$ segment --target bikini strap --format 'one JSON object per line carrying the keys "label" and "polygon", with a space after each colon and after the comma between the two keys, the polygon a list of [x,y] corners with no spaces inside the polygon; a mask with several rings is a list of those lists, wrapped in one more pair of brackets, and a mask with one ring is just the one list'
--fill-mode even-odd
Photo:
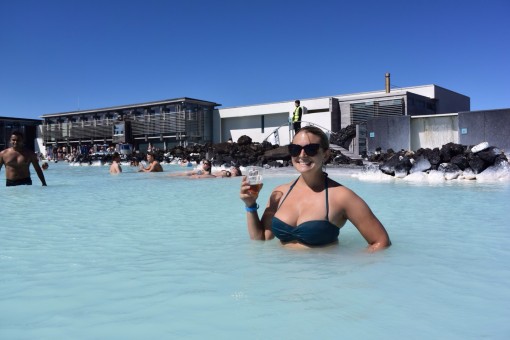
{"label": "bikini strap", "polygon": [[283,199],[278,206],[277,210],[279,209],[291,191],[299,179],[301,177],[299,176],[291,185],[288,191]]}
{"label": "bikini strap", "polygon": [[329,221],[329,211],[328,194],[328,174],[324,172],[325,178],[325,184],[326,202],[326,220]]}

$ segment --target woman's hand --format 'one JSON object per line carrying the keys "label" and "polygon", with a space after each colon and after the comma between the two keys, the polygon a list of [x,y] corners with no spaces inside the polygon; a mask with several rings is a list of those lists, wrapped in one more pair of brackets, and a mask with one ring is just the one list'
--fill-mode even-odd
{"label": "woman's hand", "polygon": [[258,197],[258,193],[253,193],[255,192],[248,190],[250,189],[250,185],[247,179],[247,176],[243,176],[241,183],[240,196],[240,198],[245,204],[248,207],[255,205],[256,201]]}

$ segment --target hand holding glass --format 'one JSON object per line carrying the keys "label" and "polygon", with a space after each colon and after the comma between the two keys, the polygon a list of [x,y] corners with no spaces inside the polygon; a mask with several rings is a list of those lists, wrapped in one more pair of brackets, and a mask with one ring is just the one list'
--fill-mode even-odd
{"label": "hand holding glass", "polygon": [[258,194],[262,187],[263,174],[263,168],[254,166],[250,166],[248,167],[247,168],[247,179],[250,186],[248,190],[251,194],[255,196],[258,195]]}

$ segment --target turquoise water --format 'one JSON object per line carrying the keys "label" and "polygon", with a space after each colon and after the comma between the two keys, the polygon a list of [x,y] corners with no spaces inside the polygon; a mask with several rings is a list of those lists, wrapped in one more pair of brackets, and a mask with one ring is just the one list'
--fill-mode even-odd
{"label": "turquoise water", "polygon": [[[510,255],[508,221],[509,183],[446,182],[437,184],[407,183],[403,181],[367,182],[334,172],[329,175],[354,190],[365,199],[388,230],[394,245],[390,249],[373,255],[363,252],[366,243],[354,227],[348,223],[342,230],[338,247],[308,250],[283,249],[276,240],[266,242],[250,241],[247,235],[243,205],[238,196],[240,178],[196,180],[167,177],[163,174],[136,173],[127,166],[120,176],[109,176],[107,167],[72,167],[62,163],[52,164],[45,174],[49,186],[42,188],[36,176],[32,187],[0,188],[0,339],[136,339],[175,338],[198,339],[208,338],[233,339],[367,339],[508,339],[510,335]],[[259,203],[266,202],[271,188],[296,177],[292,172],[275,173],[268,171]],[[165,171],[183,170],[177,166],[165,165]]]}

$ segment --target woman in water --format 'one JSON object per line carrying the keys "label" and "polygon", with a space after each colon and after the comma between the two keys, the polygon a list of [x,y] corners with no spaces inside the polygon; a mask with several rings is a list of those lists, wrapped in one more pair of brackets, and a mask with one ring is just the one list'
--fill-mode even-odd
{"label": "woman in water", "polygon": [[191,178],[215,178],[216,176],[212,174],[212,165],[210,161],[206,159],[204,159],[201,165],[196,169],[191,171],[183,172],[172,173],[167,176],[173,177],[180,176],[188,176]]}
{"label": "woman in water", "polygon": [[248,232],[252,240],[270,240],[276,236],[283,245],[298,247],[318,247],[337,243],[340,229],[348,219],[359,231],[368,243],[368,250],[372,252],[383,249],[391,245],[388,234],[383,226],[365,202],[354,192],[329,178],[322,169],[325,162],[330,156],[328,136],[320,129],[312,126],[306,126],[297,133],[289,147],[293,165],[300,175],[295,181],[276,187],[272,192],[261,219],[260,220],[257,211],[259,206],[256,202],[259,194],[252,191],[246,177],[242,179],[240,197],[246,206]]}

